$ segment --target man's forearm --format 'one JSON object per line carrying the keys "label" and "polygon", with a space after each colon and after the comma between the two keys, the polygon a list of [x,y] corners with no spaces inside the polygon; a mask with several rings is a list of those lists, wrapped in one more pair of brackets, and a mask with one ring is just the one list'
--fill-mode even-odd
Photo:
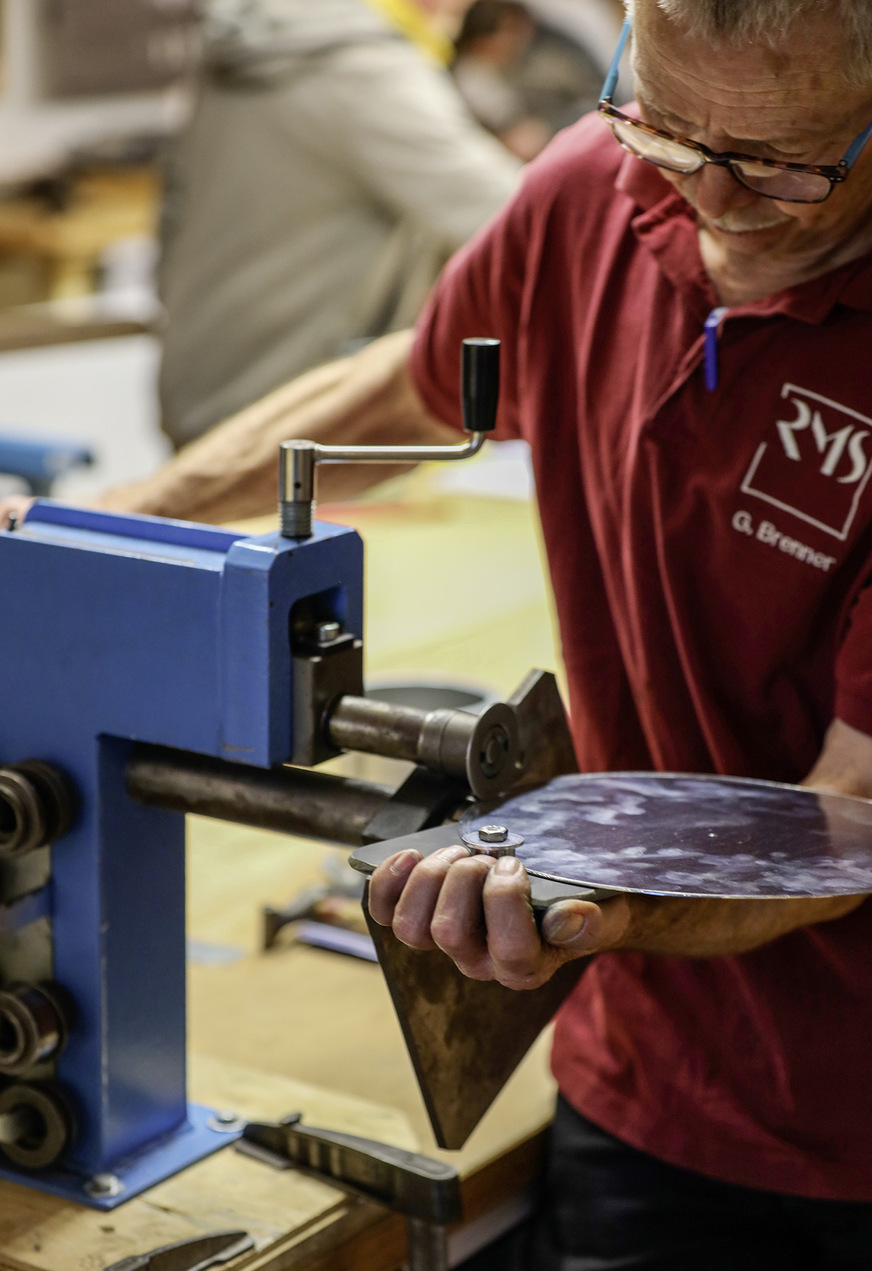
{"label": "man's forearm", "polygon": [[[322,366],[279,388],[185,448],[148,480],[108,491],[96,504],[104,509],[210,521],[239,519],[275,511],[277,496],[277,458],[280,441],[296,438],[345,444],[413,443],[457,439],[454,431],[427,415],[415,391],[407,369],[412,333],[403,332],[378,340],[355,356]],[[329,465],[320,473],[320,494],[326,498],[348,497],[402,470],[396,467]]]}
{"label": "man's forearm", "polygon": [[[693,957],[710,957],[747,952],[799,928],[839,918],[857,908],[866,897],[860,896],[819,899],[729,900],[680,899],[633,896],[629,898],[631,917],[616,947],[637,951]],[[872,795],[872,738],[837,719],[828,728],[821,754],[804,783],[811,789],[869,799]]]}
{"label": "man's forearm", "polygon": [[744,953],[771,942],[799,928],[836,919],[845,915],[860,905],[865,897],[840,897],[821,899],[738,900],[661,898],[634,896],[629,898],[631,918],[626,935],[615,947],[629,951],[697,958],[707,958]]}

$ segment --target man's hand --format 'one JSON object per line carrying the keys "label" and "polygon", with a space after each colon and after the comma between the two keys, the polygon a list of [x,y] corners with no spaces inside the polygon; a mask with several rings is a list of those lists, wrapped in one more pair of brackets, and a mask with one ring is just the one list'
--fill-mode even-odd
{"label": "man's hand", "polygon": [[[376,922],[391,926],[401,942],[421,950],[439,948],[451,957],[464,975],[477,980],[496,980],[513,989],[539,988],[565,962],[611,949],[695,958],[727,956],[748,952],[806,926],[846,917],[863,903],[865,896],[768,899],[662,898],[637,895],[619,896],[600,905],[582,901],[561,901],[547,910],[540,934],[531,911],[528,875],[517,858],[472,856],[461,845],[440,850],[425,858],[410,849],[388,858],[372,874],[369,909]],[[815,789],[872,798],[872,737],[836,719],[828,730],[820,757],[804,783]]]}
{"label": "man's hand", "polygon": [[0,499],[0,529],[9,529],[11,525],[23,521],[28,511],[34,502],[33,498],[26,496],[8,496]]}
{"label": "man's hand", "polygon": [[369,902],[372,917],[410,947],[422,950],[442,949],[468,978],[496,981],[512,989],[535,989],[548,980],[561,965],[574,959],[612,950],[697,958],[728,956],[748,952],[803,927],[844,917],[863,903],[864,896],[840,896],[828,898],[742,899],[693,898],[622,895],[601,904],[582,901],[561,901],[548,908],[539,934],[531,907],[528,877],[520,861],[511,857],[494,859],[479,855],[470,856],[465,847],[453,846],[424,857],[411,849],[388,858],[372,874]]}
{"label": "man's hand", "polygon": [[369,903],[372,916],[380,925],[389,926],[403,943],[420,950],[440,949],[451,957],[464,975],[477,980],[495,980],[512,989],[534,989],[545,983],[563,963],[619,946],[631,920],[630,899],[622,895],[601,905],[583,901],[561,901],[548,910],[540,937],[530,903],[530,884],[522,862],[511,856],[496,858],[470,854],[463,846],[451,846],[424,857],[410,849],[390,857],[375,870],[371,880]]}

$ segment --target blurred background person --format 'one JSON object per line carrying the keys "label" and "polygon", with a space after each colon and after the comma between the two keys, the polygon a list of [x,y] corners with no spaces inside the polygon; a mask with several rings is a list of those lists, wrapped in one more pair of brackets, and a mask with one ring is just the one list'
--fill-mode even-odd
{"label": "blurred background person", "polygon": [[[544,15],[532,5],[513,0],[474,0],[463,20],[456,42],[456,55],[452,70],[459,90],[475,116],[513,152],[526,161],[534,157],[559,129],[573,122],[597,104],[604,68],[584,22],[571,32],[551,25],[547,8]],[[589,5],[589,0],[578,0],[579,12]]]}
{"label": "blurred background person", "polygon": [[159,284],[167,316],[160,384],[163,428],[176,445],[184,444],[300,372],[351,350],[361,342],[412,324],[444,261],[500,207],[516,186],[519,163],[471,117],[446,71],[454,50],[446,31],[469,5],[462,0],[207,0],[203,7],[203,62],[193,116],[170,162]]}

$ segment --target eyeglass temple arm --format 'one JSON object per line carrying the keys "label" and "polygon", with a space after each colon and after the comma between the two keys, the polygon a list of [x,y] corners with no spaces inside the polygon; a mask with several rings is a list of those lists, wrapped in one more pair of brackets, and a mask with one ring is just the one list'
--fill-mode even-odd
{"label": "eyeglass temple arm", "polygon": [[631,19],[627,17],[623,24],[618,44],[605,79],[601,95],[601,100],[611,100],[613,96],[618,82],[620,62],[632,29]]}
{"label": "eyeglass temple arm", "polygon": [[866,144],[872,134],[872,122],[854,139],[844,157],[843,162],[848,169],[852,168]]}

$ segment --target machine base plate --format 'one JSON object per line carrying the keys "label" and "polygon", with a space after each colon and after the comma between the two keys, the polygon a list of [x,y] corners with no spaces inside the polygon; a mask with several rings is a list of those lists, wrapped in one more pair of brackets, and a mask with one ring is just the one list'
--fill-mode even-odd
{"label": "machine base plate", "polygon": [[94,1193],[94,1180],[64,1168],[56,1168],[35,1172],[26,1172],[0,1165],[0,1179],[21,1184],[102,1211],[110,1211],[203,1158],[227,1146],[240,1137],[243,1127],[242,1121],[223,1128],[216,1122],[214,1109],[195,1104],[188,1104],[188,1121],[167,1135],[160,1137],[154,1145],[115,1163],[109,1173],[97,1177],[115,1179],[120,1186],[110,1194],[100,1195]]}

